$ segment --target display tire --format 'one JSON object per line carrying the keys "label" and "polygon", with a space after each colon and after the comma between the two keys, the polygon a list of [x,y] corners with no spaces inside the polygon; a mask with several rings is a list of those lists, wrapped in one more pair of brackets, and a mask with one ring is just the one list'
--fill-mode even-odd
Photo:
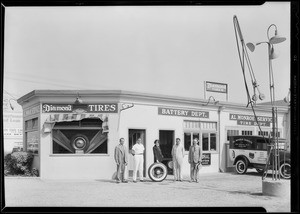
{"label": "display tire", "polygon": [[282,163],[280,166],[279,171],[281,177],[286,179],[290,179],[291,177],[291,172],[290,174],[291,167],[290,163],[284,162],[286,163]]}
{"label": "display tire", "polygon": [[148,169],[148,175],[151,180],[156,182],[160,182],[164,180],[167,176],[168,172],[167,167],[162,163],[153,163]]}
{"label": "display tire", "polygon": [[[82,134],[78,134],[74,135],[71,139],[71,144],[74,149],[81,149],[85,151],[88,149],[90,143],[88,137],[86,135]],[[82,148],[78,148],[78,146],[76,146],[76,139],[82,139],[84,143],[84,146]]]}
{"label": "display tire", "polygon": [[247,165],[247,161],[243,159],[241,159],[237,161],[235,165],[235,167],[237,174],[245,174],[247,171],[248,166]]}

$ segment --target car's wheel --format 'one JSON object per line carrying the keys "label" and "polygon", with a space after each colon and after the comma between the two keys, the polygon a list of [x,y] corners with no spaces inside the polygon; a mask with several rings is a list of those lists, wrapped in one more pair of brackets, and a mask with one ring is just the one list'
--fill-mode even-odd
{"label": "car's wheel", "polygon": [[247,162],[243,159],[241,159],[237,161],[235,167],[236,171],[238,174],[242,174],[246,173],[247,169]]}
{"label": "car's wheel", "polygon": [[264,169],[256,168],[256,171],[260,174],[262,174],[264,171]]}
{"label": "car's wheel", "polygon": [[279,174],[280,172],[281,177],[288,179],[290,179],[291,175],[290,169],[291,171],[291,165],[288,163],[282,163],[279,169]]}
{"label": "car's wheel", "polygon": [[149,167],[148,171],[148,175],[151,180],[156,182],[160,182],[164,180],[167,176],[167,167],[162,163],[154,163]]}
{"label": "car's wheel", "polygon": [[173,169],[173,161],[168,161],[168,163],[167,164],[170,169]]}

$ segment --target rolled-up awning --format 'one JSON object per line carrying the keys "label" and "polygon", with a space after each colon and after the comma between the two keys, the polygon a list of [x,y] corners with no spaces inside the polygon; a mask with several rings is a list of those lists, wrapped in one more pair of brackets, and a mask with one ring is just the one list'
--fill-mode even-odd
{"label": "rolled-up awning", "polygon": [[103,132],[107,132],[109,131],[108,120],[108,116],[107,114],[87,113],[82,113],[78,114],[74,113],[56,113],[54,114],[50,114],[46,120],[43,125],[43,132],[46,133],[51,132],[51,131],[54,126],[56,122],[64,122],[77,121],[88,118],[98,118],[103,121],[102,124],[102,126]]}

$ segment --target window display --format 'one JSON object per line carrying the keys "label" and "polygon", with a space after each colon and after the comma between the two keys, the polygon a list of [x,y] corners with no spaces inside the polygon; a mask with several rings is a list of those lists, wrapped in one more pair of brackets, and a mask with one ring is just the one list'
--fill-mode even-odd
{"label": "window display", "polygon": [[56,123],[53,129],[52,135],[53,139],[53,146],[52,148],[53,154],[107,154],[107,133],[103,133],[103,131],[101,127],[102,123],[101,119],[95,118],[84,119],[79,121],[61,122]]}

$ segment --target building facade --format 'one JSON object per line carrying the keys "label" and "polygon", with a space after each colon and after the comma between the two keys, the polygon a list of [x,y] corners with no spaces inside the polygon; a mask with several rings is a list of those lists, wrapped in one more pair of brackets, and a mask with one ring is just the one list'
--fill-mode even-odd
{"label": "building facade", "polygon": [[[137,139],[141,137],[145,147],[144,164],[144,176],[148,177],[147,170],[154,160],[152,148],[156,139],[160,139],[162,152],[167,161],[171,159],[171,150],[176,138],[180,138],[185,151],[183,171],[184,176],[189,176],[188,150],[194,137],[198,138],[204,154],[201,173],[220,172],[226,172],[232,170],[232,164],[229,160],[228,153],[228,135],[269,135],[272,131],[272,115],[270,106],[256,106],[255,110],[261,129],[256,125],[251,108],[241,104],[225,102],[211,102],[206,100],[114,90],[85,90],[81,91],[63,90],[35,90],[18,99],[18,103],[23,106],[23,133],[24,149],[34,152],[34,160],[33,167],[38,169],[41,179],[111,179],[116,171],[116,165],[114,161],[114,147],[119,144],[119,138],[124,137],[125,145],[129,151]],[[288,107],[278,107],[278,135],[282,138],[286,137]],[[126,172],[130,179],[133,169],[133,156],[129,154],[129,162]]]}

